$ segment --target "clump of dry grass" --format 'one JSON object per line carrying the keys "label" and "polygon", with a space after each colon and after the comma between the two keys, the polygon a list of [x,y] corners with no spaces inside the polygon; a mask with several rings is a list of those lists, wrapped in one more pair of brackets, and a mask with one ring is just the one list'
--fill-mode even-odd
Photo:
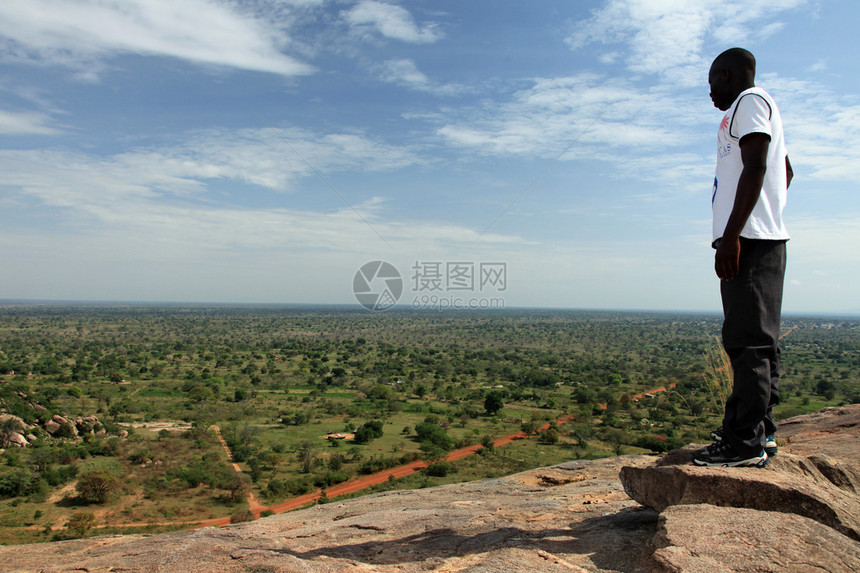
{"label": "clump of dry grass", "polygon": [[704,379],[712,397],[714,406],[718,415],[722,415],[724,411],[726,402],[733,389],[733,372],[729,358],[719,339],[715,338],[714,341],[706,351],[705,357],[707,366],[704,375]]}

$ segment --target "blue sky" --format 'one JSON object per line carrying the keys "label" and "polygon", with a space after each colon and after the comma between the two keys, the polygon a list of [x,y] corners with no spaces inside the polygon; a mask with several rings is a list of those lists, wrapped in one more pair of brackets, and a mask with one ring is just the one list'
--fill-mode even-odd
{"label": "blue sky", "polygon": [[413,282],[415,263],[506,263],[507,288],[495,293],[506,306],[719,310],[718,282],[712,270],[709,211],[719,113],[708,99],[707,70],[714,56],[730,46],[748,47],[758,58],[758,84],[771,91],[782,111],[795,176],[786,214],[790,240],[785,312],[859,312],[860,258],[860,93],[858,17],[855,2],[798,0],[727,2],[640,0],[593,2],[478,0],[396,2],[307,0],[4,0],[0,5],[0,298],[268,303],[354,303],[353,276],[365,262],[390,261],[404,277],[403,305],[423,294]]}

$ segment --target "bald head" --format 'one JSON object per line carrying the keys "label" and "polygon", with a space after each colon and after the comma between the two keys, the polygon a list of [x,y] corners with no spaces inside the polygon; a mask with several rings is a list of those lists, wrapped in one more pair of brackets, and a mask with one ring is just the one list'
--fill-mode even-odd
{"label": "bald head", "polygon": [[742,48],[733,48],[723,52],[713,61],[709,73],[710,94],[715,106],[719,109],[724,111],[728,109],[740,93],[749,88],[754,86],[756,62],[752,53]]}
{"label": "bald head", "polygon": [[726,68],[732,71],[732,73],[749,77],[751,81],[754,81],[756,66],[756,60],[752,53],[742,48],[732,48],[725,51],[716,57],[711,67]]}

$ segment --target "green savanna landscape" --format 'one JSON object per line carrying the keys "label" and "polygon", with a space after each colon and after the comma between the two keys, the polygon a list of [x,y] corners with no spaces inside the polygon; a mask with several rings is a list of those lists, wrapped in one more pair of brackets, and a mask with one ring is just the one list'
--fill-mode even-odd
{"label": "green savanna landscape", "polygon": [[[634,453],[658,453],[707,439],[709,431],[719,425],[726,370],[718,345],[721,316],[704,314],[546,310],[368,312],[348,307],[73,304],[18,304],[0,307],[0,544],[29,543],[108,533],[161,532],[218,522],[236,522],[282,510],[286,501],[313,493],[307,503],[326,503],[337,485],[418,461],[422,469],[403,477],[393,477],[349,495],[496,477],[564,461]],[[860,400],[860,318],[786,316],[783,321],[783,371],[778,419]],[[478,445],[476,453],[451,461],[446,459],[453,450]],[[515,434],[522,438],[496,447],[497,440]],[[30,445],[13,444],[23,434]]]}

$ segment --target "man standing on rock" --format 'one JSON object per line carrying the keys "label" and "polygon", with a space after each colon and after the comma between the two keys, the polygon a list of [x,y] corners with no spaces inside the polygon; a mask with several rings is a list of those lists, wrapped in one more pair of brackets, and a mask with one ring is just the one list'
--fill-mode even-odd
{"label": "man standing on rock", "polygon": [[772,408],[779,403],[778,385],[780,354],[778,343],[788,235],[782,217],[789,185],[793,175],[785,146],[781,116],[775,102],[768,93],[754,85],[756,61],[748,50],[733,48],[722,53],[714,61],[709,72],[710,95],[715,107],[725,112],[718,133],[717,162],[712,199],[713,221],[713,246],[716,250],[715,271],[720,280],[724,319],[721,341],[731,361],[734,377],[733,390],[726,403],[722,427],[711,434],[714,443],[693,455],[693,464],[704,466],[763,466],[776,451]]}

